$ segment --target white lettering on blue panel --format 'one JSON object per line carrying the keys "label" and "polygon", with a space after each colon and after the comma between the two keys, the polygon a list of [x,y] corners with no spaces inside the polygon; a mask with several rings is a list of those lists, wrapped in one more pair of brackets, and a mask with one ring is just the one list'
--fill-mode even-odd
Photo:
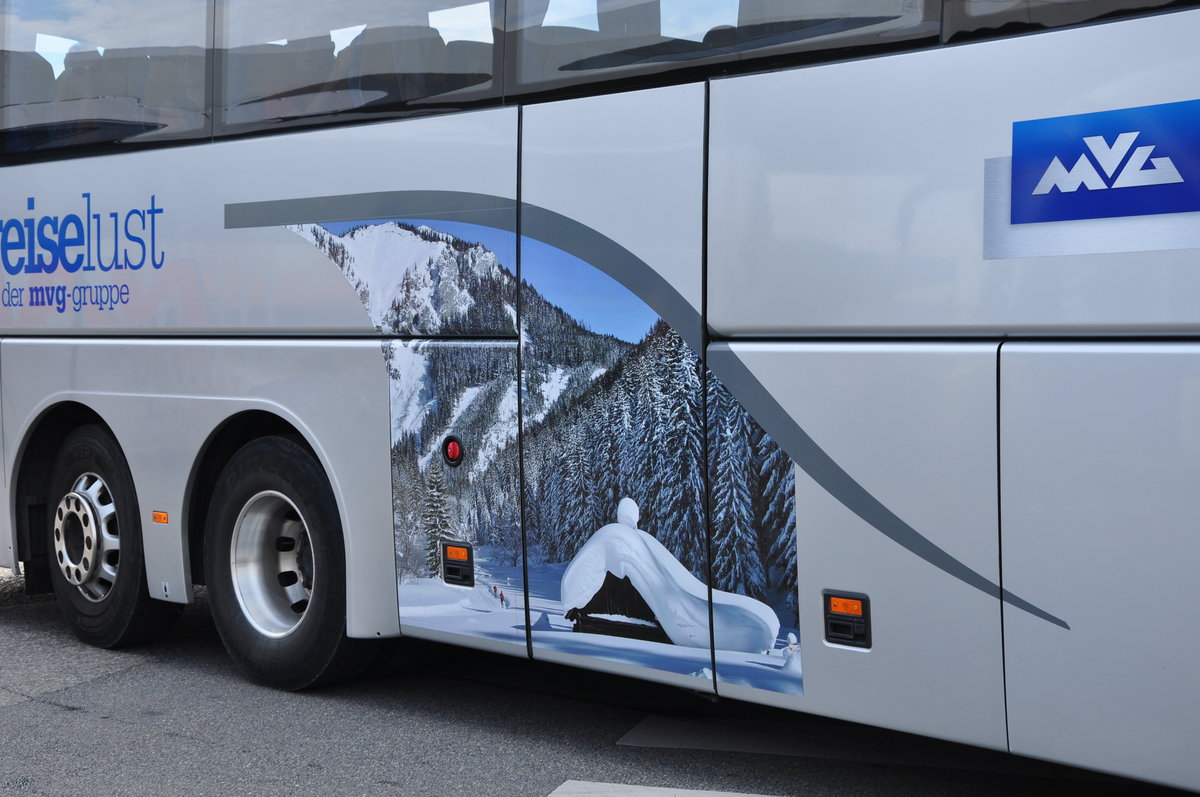
{"label": "white lettering on blue panel", "polygon": [[1122,217],[1200,211],[1200,100],[1182,102],[1013,123],[1012,139],[1011,224]]}

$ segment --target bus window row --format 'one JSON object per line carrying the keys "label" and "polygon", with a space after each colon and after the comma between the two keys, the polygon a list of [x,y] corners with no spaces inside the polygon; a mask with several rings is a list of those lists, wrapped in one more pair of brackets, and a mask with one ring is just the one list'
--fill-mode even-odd
{"label": "bus window row", "polygon": [[906,0],[809,0],[805,2],[781,2],[777,0],[647,0],[636,2],[577,0],[527,0],[515,3],[508,22],[515,48],[510,81],[522,90],[536,90],[622,75],[664,71],[700,63],[726,63],[744,58],[874,46],[924,38],[937,41],[941,3]]}
{"label": "bus window row", "polygon": [[688,80],[701,73],[727,71],[743,61],[761,65],[839,57],[869,48],[925,46],[959,38],[1069,24],[1133,10],[1197,4],[1178,0],[971,0],[946,4],[936,0],[407,0],[342,0],[335,4],[297,4],[288,0],[165,0],[149,6],[131,1],[80,4],[71,0],[0,0],[0,150],[12,154],[125,142],[195,139],[283,126],[457,108],[604,81],[665,73],[689,66]]}
{"label": "bus window row", "polygon": [[489,42],[444,40],[435,27],[404,25],[365,28],[340,50],[329,34],[240,47],[224,51],[221,76],[220,117],[225,126],[235,128],[267,122],[355,111],[400,111],[406,104],[432,98],[458,102],[493,97],[493,45]]}

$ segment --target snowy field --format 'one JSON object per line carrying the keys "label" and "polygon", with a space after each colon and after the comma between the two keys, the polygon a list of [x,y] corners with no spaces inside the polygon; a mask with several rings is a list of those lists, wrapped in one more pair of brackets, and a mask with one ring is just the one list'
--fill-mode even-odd
{"label": "snowy field", "polygon": [[[403,624],[443,632],[525,645],[527,628],[520,567],[500,567],[490,564],[487,546],[476,548],[477,583],[474,588],[455,587],[433,578],[412,580],[399,586],[400,613]],[[538,648],[592,657],[709,680],[714,670],[710,650],[604,635],[572,632],[572,623],[563,617],[560,589],[565,563],[530,565],[529,611],[535,655]],[[800,696],[803,684],[798,645],[795,641],[796,629],[781,629],[774,649],[764,654],[716,650],[716,681]],[[504,595],[506,606],[501,604],[500,593]]]}

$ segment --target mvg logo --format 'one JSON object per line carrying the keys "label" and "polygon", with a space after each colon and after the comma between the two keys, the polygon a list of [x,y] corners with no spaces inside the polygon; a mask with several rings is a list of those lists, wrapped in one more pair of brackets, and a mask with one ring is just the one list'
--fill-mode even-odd
{"label": "mvg logo", "polygon": [[[1121,133],[1112,145],[1108,145],[1103,136],[1087,136],[1083,141],[1095,161],[1109,178],[1117,177],[1110,183],[1103,178],[1086,154],[1081,154],[1073,167],[1068,171],[1058,157],[1054,157],[1032,194],[1037,195],[1047,194],[1054,188],[1064,192],[1074,192],[1081,186],[1094,190],[1139,187],[1183,182],[1183,178],[1169,157],[1151,158],[1155,145],[1139,146],[1124,167],[1117,172],[1141,131]],[[1153,165],[1145,167],[1148,160]]]}
{"label": "mvg logo", "polygon": [[1022,122],[1013,124],[1011,219],[1012,224],[1200,211],[1200,100]]}

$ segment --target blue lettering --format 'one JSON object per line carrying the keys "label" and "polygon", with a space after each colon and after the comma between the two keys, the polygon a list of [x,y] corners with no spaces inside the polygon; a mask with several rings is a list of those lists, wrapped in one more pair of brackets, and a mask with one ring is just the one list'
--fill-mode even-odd
{"label": "blue lettering", "polygon": [[125,219],[125,236],[129,242],[137,245],[141,250],[140,258],[135,262],[129,258],[129,248],[125,248],[124,261],[125,267],[134,270],[140,269],[146,260],[146,247],[143,238],[135,234],[130,228],[130,222],[136,216],[141,222],[141,231],[145,232],[145,215],[142,211],[135,209],[128,212]]}
{"label": "blue lettering", "polygon": [[22,301],[22,295],[25,287],[13,287],[11,282],[6,282],[4,289],[0,293],[0,297],[2,297],[2,304],[6,307],[18,307],[23,306]]}
{"label": "blue lettering", "polygon": [[[50,255],[48,259],[39,254],[37,258],[37,264],[44,272],[54,272],[60,261],[59,242],[55,236],[58,232],[59,217],[44,216],[40,219],[37,225],[38,237],[38,242],[45,254]],[[48,227],[51,234],[46,233]]]}
{"label": "blue lettering", "polygon": [[55,289],[54,286],[29,286],[29,307],[46,307],[53,306]]}
{"label": "blue lettering", "polygon": [[101,241],[103,236],[101,224],[101,214],[93,214],[95,225],[94,249],[100,270],[106,272],[118,267],[117,248],[118,226],[118,214],[114,212],[109,214],[113,220],[113,247],[111,260],[106,263],[101,252]]}
{"label": "blue lettering", "polygon": [[10,260],[10,252],[25,250],[26,245],[25,238],[25,230],[20,221],[16,219],[10,219],[4,223],[3,228],[0,232],[0,261],[7,272],[12,275],[18,275],[24,268],[27,262],[23,256],[14,261]]}
{"label": "blue lettering", "polygon": [[81,195],[85,200],[85,212],[83,216],[85,222],[86,242],[86,264],[83,268],[84,271],[94,271],[95,267],[92,262],[92,248],[90,227],[91,211],[91,196],[90,192],[86,192]]}
{"label": "blue lettering", "polygon": [[156,220],[154,217],[163,213],[163,209],[155,207],[156,196],[152,194],[149,208],[146,213],[151,217],[150,224],[151,256],[152,265],[156,269],[161,268],[165,262],[165,251],[160,259],[157,255],[156,240]]}
{"label": "blue lettering", "polygon": [[[58,250],[63,270],[73,274],[79,270],[84,261],[84,252],[79,252],[72,258],[67,248],[85,245],[84,225],[82,219],[74,214],[69,214],[62,219],[59,229]],[[68,234],[68,227],[74,227],[74,233]]]}
{"label": "blue lettering", "polygon": [[[85,201],[84,214],[39,215],[35,212],[23,218],[0,219],[0,263],[9,275],[52,273],[60,267],[67,273],[83,271],[139,270],[149,261],[156,270],[165,265],[166,253],[159,246],[157,222],[164,209],[158,205],[156,195],[151,195],[148,208],[134,208],[124,212],[114,211],[92,212],[92,195],[86,192],[80,195]],[[105,236],[105,214],[111,219],[112,236]],[[30,196],[27,201],[28,211],[36,211],[36,199]]]}
{"label": "blue lettering", "polygon": [[35,247],[36,237],[34,231],[34,218],[27,218],[24,220],[25,234],[25,238],[27,245],[26,272],[34,272],[42,270],[37,265],[35,258]]}

